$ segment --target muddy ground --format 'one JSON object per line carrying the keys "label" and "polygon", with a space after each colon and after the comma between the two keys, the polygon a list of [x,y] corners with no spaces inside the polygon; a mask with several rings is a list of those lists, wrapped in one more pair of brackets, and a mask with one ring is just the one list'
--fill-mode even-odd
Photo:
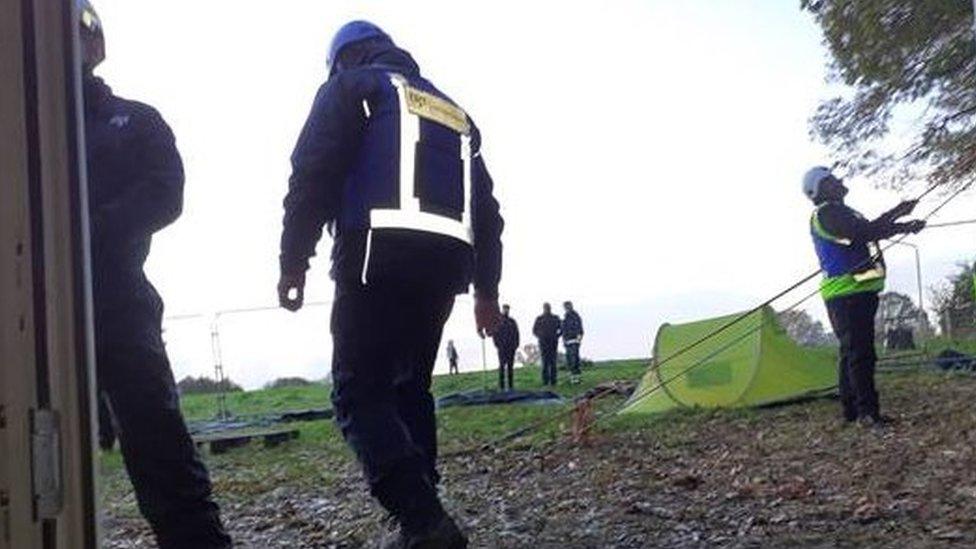
{"label": "muddy ground", "polygon": [[[494,453],[444,459],[445,500],[470,533],[473,547],[976,547],[976,377],[921,374],[886,376],[880,380],[883,403],[895,422],[882,432],[839,423],[836,402],[823,400],[763,410],[675,415],[641,428],[632,419],[600,430],[587,448],[560,442],[510,448]],[[356,468],[345,457],[308,451],[298,458],[333,474],[330,481],[290,482],[258,494],[235,492],[236,476],[274,474],[268,471],[214,470],[214,476],[227,522],[240,548],[364,547],[384,528],[383,515],[368,498]],[[131,488],[115,483],[104,519],[108,548],[152,547],[147,526],[133,510]]]}

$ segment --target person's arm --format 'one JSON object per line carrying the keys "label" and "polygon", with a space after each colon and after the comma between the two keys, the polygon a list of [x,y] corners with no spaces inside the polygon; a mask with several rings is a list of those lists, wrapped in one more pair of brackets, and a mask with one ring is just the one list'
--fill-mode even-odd
{"label": "person's arm", "polygon": [[501,235],[505,224],[499,212],[499,205],[493,194],[493,182],[481,155],[481,138],[477,128],[472,124],[471,146],[472,156],[472,194],[470,207],[472,212],[475,270],[474,276],[476,324],[479,332],[490,335],[497,329],[502,318],[498,304],[498,287],[502,270],[502,246]]}
{"label": "person's arm", "polygon": [[518,326],[516,320],[515,322],[513,318],[511,321],[511,326],[513,337],[513,347],[518,350],[520,343],[520,335]]}
{"label": "person's arm", "polygon": [[850,208],[841,204],[828,204],[818,210],[817,215],[820,224],[826,232],[837,238],[849,240],[853,243],[863,243],[876,241],[889,238],[895,235],[920,231],[924,226],[924,222],[918,221],[913,221],[902,223],[895,222],[899,208],[905,209],[901,206],[886,213],[874,220],[870,221],[859,216]]}
{"label": "person's arm", "polygon": [[311,112],[301,133],[291,158],[292,174],[289,180],[289,191],[284,200],[285,211],[280,246],[280,277],[278,285],[279,303],[288,310],[296,311],[302,307],[304,297],[305,275],[326,222],[334,220],[339,209],[343,182],[350,164],[360,146],[366,123],[366,114],[361,103],[366,94],[346,87],[351,85],[341,75],[328,79],[317,94]]}
{"label": "person's arm", "polygon": [[366,119],[359,94],[349,88],[350,84],[341,75],[329,79],[319,90],[310,113],[291,157],[292,171],[289,181],[289,190],[284,200],[284,216],[280,247],[280,266],[282,273],[299,274],[307,271],[309,258],[313,256],[325,223],[334,220],[338,211],[343,183],[349,167],[359,148],[365,128]]}
{"label": "person's arm", "polygon": [[184,174],[183,165],[175,143],[174,135],[159,113],[148,106],[142,106],[143,111],[132,113],[131,123],[138,124],[138,148],[131,162],[138,167],[138,172],[118,198],[92,211],[92,227],[97,234],[111,235],[113,239],[137,240],[151,235],[175,221],[181,215],[183,202]]}

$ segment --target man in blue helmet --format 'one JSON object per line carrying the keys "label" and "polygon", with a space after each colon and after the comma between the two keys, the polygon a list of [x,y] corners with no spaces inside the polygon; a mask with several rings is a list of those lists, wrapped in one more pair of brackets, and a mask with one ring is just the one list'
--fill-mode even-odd
{"label": "man in blue helmet", "polygon": [[803,193],[817,205],[810,222],[811,234],[824,276],[821,286],[821,295],[825,301],[831,323],[840,344],[839,371],[839,389],[844,419],[849,422],[859,421],[867,425],[879,425],[883,423],[874,381],[876,358],[874,345],[875,335],[874,321],[879,302],[878,295],[885,286],[885,264],[877,242],[899,234],[916,233],[924,229],[925,221],[897,222],[914,211],[917,201],[905,201],[872,222],[845,204],[844,199],[849,189],[825,167],[815,167],[806,173],[803,180]]}
{"label": "man in blue helmet", "polygon": [[336,284],[331,326],[334,341],[332,398],[338,426],[360,461],[372,493],[398,523],[401,531],[390,547],[466,547],[466,539],[442,507],[438,495],[436,422],[430,384],[441,335],[456,296],[474,285],[476,324],[482,336],[493,334],[500,318],[496,294],[501,272],[503,223],[482,156],[480,133],[463,110],[422,76],[416,62],[376,25],[357,20],[340,28],[329,51],[330,76],[320,89],[294,151],[281,240],[279,296],[282,307],[295,311],[302,306],[305,275],[325,223],[333,239],[331,274]]}
{"label": "man in blue helmet", "polygon": [[211,498],[212,489],[207,469],[198,456],[181,414],[177,390],[161,336],[162,301],[142,270],[154,233],[173,222],[181,214],[184,173],[172,132],[157,111],[147,105],[117,97],[92,71],[105,58],[105,44],[100,20],[88,0],[78,0],[82,51],[85,130],[90,217],[92,284],[98,385],[115,418],[122,455],[134,487],[139,507],[154,531],[159,547],[166,549],[206,549],[231,547],[231,542],[220,521],[218,508]]}

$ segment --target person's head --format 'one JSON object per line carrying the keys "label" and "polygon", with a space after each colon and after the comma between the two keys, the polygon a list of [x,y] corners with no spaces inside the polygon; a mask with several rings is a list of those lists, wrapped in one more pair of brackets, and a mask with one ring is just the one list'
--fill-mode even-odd
{"label": "person's head", "polygon": [[826,167],[819,166],[808,170],[804,176],[802,186],[804,194],[817,205],[829,201],[842,200],[848,192],[847,187],[843,185],[843,180],[837,177]]}
{"label": "person's head", "polygon": [[331,43],[327,61],[330,71],[330,75],[341,71],[368,63],[372,52],[381,44],[392,44],[392,39],[378,26],[367,21],[358,20],[344,24],[336,33]]}
{"label": "person's head", "polygon": [[543,312],[546,314],[551,314],[551,305],[547,302],[543,304]]}
{"label": "person's head", "polygon": [[563,305],[566,312],[569,312],[573,311],[573,305],[571,301],[565,301]]}
{"label": "person's head", "polygon": [[76,0],[79,19],[79,33],[80,37],[82,66],[85,73],[91,73],[105,58],[105,41],[101,21],[93,7],[88,0]]}
{"label": "person's head", "polygon": [[507,303],[502,306],[502,314],[507,317],[509,316],[510,311],[510,307]]}
{"label": "person's head", "polygon": [[449,347],[453,348],[454,346],[454,341],[452,340],[448,340],[447,345]]}

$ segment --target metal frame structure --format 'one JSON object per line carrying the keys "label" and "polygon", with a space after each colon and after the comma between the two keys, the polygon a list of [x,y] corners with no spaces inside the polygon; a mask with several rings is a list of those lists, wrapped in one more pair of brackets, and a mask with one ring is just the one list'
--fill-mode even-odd
{"label": "metal frame structure", "polygon": [[80,73],[77,50],[77,26],[71,0],[0,0],[0,179],[0,549],[85,549],[98,547],[93,435],[94,377],[91,335],[90,271],[88,265],[87,204],[81,114]]}

